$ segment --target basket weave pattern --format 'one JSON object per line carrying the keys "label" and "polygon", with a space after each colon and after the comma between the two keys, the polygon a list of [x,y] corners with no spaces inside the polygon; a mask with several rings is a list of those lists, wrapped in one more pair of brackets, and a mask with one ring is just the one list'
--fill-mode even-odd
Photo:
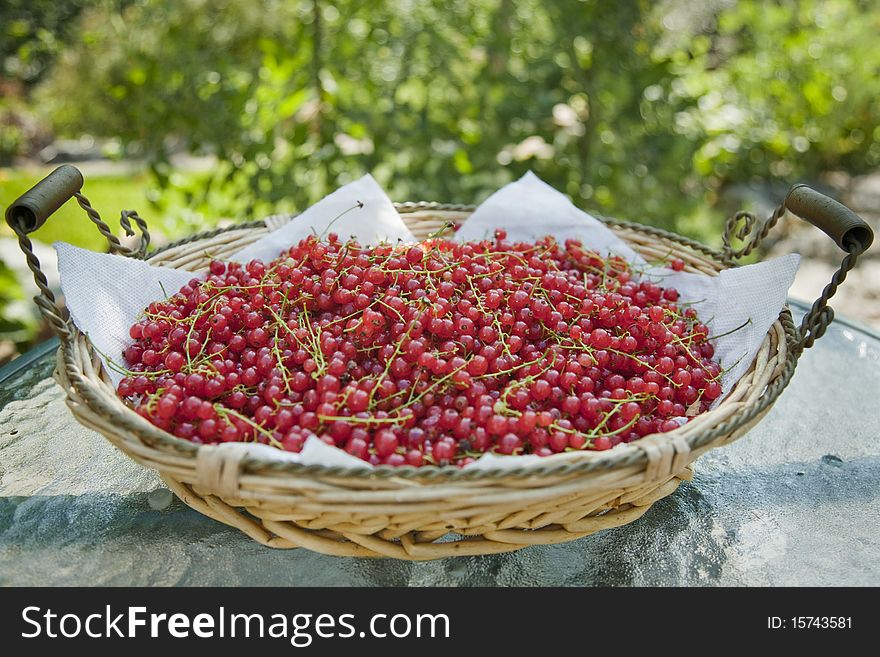
{"label": "basket weave pattern", "polygon": [[[237,528],[264,545],[279,548],[303,547],[330,555],[424,560],[452,556],[508,552],[532,545],[566,542],[638,519],[654,502],[674,492],[682,480],[691,479],[691,463],[704,452],[739,438],[761,419],[793,374],[797,334],[786,309],[769,331],[751,367],[721,404],[675,431],[649,437],[602,452],[570,452],[547,457],[536,467],[502,471],[473,471],[454,468],[376,468],[370,471],[272,462],[223,446],[200,446],[175,438],[150,424],[121,402],[87,338],[74,329],[71,345],[60,349],[56,378],[67,393],[69,407],[80,422],[98,432],[139,463],[158,471],[171,490],[189,506],[210,517]],[[147,260],[153,264],[201,272],[213,258],[226,258],[291,218],[277,216],[260,223],[201,235],[157,253]],[[686,240],[648,228],[610,222],[610,227],[646,259],[680,257],[687,271],[711,276],[727,266],[717,254]],[[467,206],[398,205],[410,230],[421,239],[450,221],[461,222],[470,214]]]}

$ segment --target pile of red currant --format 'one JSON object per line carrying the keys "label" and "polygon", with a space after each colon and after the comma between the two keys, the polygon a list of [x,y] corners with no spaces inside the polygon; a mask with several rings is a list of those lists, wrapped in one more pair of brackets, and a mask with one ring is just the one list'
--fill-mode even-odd
{"label": "pile of red currant", "polygon": [[621,258],[600,256],[573,240],[560,244],[549,237],[533,243],[512,243],[500,229],[490,241],[461,243],[435,238],[422,243],[364,247],[331,234],[326,240],[308,237],[271,262],[252,261],[246,265],[213,261],[206,279],[194,279],[169,298],[150,305],[129,332],[135,342],[125,350],[119,393],[140,415],[174,435],[198,443],[256,441],[297,453],[312,434],[370,463],[394,465],[465,465],[484,453],[548,455],[571,450],[600,450],[678,427],[681,418],[700,414],[721,395],[720,374],[706,328],[693,309],[678,303],[678,291],[639,278]]}

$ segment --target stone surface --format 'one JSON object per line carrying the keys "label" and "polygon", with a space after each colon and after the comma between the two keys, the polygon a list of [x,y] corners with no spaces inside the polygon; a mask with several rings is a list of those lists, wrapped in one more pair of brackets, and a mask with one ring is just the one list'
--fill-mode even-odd
{"label": "stone surface", "polygon": [[880,338],[839,322],[801,359],[795,379],[762,423],[742,440],[699,459],[696,477],[632,524],[562,545],[530,548],[512,554],[417,563],[328,557],[303,550],[271,550],[185,507],[163,489],[157,477],[127,459],[101,437],[75,423],[63,403],[61,390],[45,378],[51,370],[51,358],[44,358],[0,387],[0,584],[213,585],[425,585],[482,586],[513,585],[880,585],[880,446],[877,441],[880,418]]}

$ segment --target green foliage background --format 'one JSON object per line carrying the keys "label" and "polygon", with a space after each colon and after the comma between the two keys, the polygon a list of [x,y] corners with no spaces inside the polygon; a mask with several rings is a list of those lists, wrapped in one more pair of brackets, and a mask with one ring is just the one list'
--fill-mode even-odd
{"label": "green foliage background", "polygon": [[[715,0],[701,4],[681,1],[383,0],[13,0],[4,4],[6,33],[0,40],[6,80],[21,80],[26,93],[0,102],[0,153],[23,149],[2,117],[12,102],[25,103],[53,135],[75,137],[84,133],[117,139],[122,154],[147,159],[153,223],[173,237],[224,217],[246,218],[306,207],[339,185],[370,171],[396,200],[417,199],[475,202],[530,169],[589,210],[654,224],[713,242],[720,233],[722,213],[716,206],[719,190],[738,181],[793,182],[839,168],[855,174],[880,165],[880,47],[880,2],[865,0]],[[219,165],[207,175],[180,175],[168,162],[180,150],[216,155]]]}
{"label": "green foliage background", "polygon": [[146,2],[99,4],[82,13],[78,40],[64,52],[38,93],[57,131],[119,137],[135,153],[149,157],[161,188],[175,185],[166,162],[170,147],[215,152],[223,163],[209,187],[200,180],[193,207],[203,213],[252,216],[274,210],[303,208],[340,184],[370,170],[396,197],[474,201],[530,168],[586,206],[678,229],[677,220],[706,204],[722,183],[756,177],[789,179],[829,168],[863,169],[880,163],[880,133],[875,125],[880,99],[879,7],[877,3],[848,0],[701,3],[504,0],[337,1],[153,0]]}

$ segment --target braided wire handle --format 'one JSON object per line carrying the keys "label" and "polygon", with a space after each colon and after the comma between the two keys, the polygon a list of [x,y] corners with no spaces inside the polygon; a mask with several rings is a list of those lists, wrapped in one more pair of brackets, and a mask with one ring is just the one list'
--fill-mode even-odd
{"label": "braided wire handle", "polygon": [[98,211],[93,208],[87,197],[80,192],[76,192],[74,196],[80,206],[95,225],[100,233],[107,240],[110,253],[141,259],[145,256],[151,239],[146,222],[133,210],[122,210],[120,214],[120,223],[127,237],[132,237],[137,234],[132,228],[131,221],[133,220],[141,234],[137,248],[131,248],[124,246],[108,225],[102,219]]}
{"label": "braided wire handle", "polygon": [[20,197],[6,210],[6,221],[17,237],[20,250],[25,255],[28,268],[32,273],[40,294],[34,298],[34,302],[52,330],[64,344],[71,340],[71,330],[68,320],[69,314],[65,308],[60,307],[43,271],[28,234],[42,226],[51,214],[71,198],[76,198],[77,202],[107,241],[110,253],[141,259],[145,256],[150,240],[147,224],[135,211],[121,211],[120,223],[127,237],[136,235],[132,222],[136,225],[140,233],[140,239],[136,249],[124,246],[90,203],[87,197],[80,192],[83,182],[82,174],[73,166],[63,165],[55,170]]}
{"label": "braided wire handle", "polygon": [[34,301],[43,317],[48,323],[52,331],[64,343],[69,342],[71,336],[68,321],[68,314],[66,310],[59,307],[55,296],[48,284],[47,278],[41,269],[40,261],[33,251],[32,243],[25,232],[16,224],[10,224],[18,239],[19,248],[25,255],[28,268],[32,272],[35,283],[40,293],[34,297]]}
{"label": "braided wire handle", "polygon": [[[754,229],[758,222],[754,214],[746,211],[738,212],[727,220],[722,237],[725,260],[728,264],[733,264],[733,261],[749,255],[759,246],[786,211],[784,203],[777,207],[769,218],[761,225],[760,230],[749,238],[750,234]],[[736,250],[732,248],[732,236],[744,242],[743,246]]]}
{"label": "braided wire handle", "polygon": [[811,347],[818,338],[822,337],[833,320],[835,315],[832,307],[828,305],[828,301],[833,297],[839,286],[845,281],[847,274],[856,266],[859,256],[865,251],[858,242],[852,241],[847,244],[849,253],[844,257],[839,268],[832,276],[831,282],[824,288],[819,298],[812,304],[811,308],[803,318],[799,330],[800,339],[799,344],[801,350]]}
{"label": "braided wire handle", "polygon": [[[831,280],[803,318],[799,329],[796,347],[799,352],[810,347],[823,335],[834,318],[834,310],[828,303],[849,273],[857,264],[859,256],[867,250],[873,239],[873,231],[864,221],[843,205],[803,184],[793,186],[785,199],[774,211],[770,217],[758,227],[758,221],[752,213],[741,211],[727,220],[722,238],[724,261],[728,264],[748,255],[761,244],[783,215],[789,211],[821,229],[847,253]],[[733,236],[745,243],[740,249],[733,249],[732,243]]]}

